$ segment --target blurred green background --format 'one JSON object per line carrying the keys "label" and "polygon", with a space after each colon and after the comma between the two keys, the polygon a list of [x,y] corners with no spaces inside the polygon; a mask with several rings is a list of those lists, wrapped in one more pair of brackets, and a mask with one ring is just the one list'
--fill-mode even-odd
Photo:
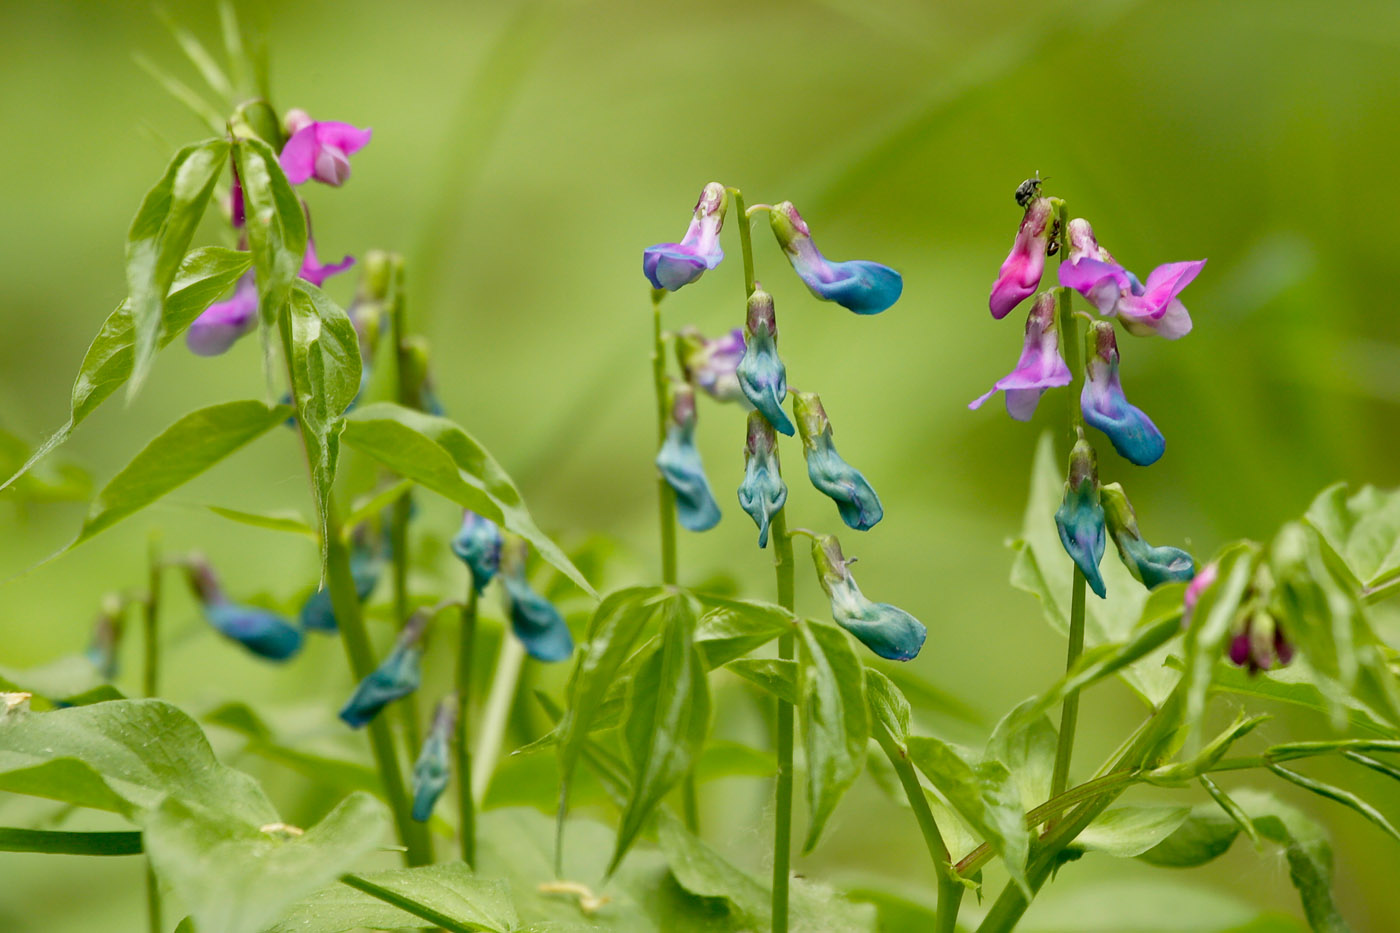
{"label": "blurred green background", "polygon": [[[1129,268],[1208,256],[1210,263],[1184,296],[1197,328],[1184,341],[1124,340],[1126,391],[1166,433],[1168,455],[1147,471],[1105,455],[1104,479],[1123,481],[1152,542],[1185,544],[1201,557],[1238,536],[1266,537],[1331,481],[1400,483],[1400,330],[1393,308],[1400,102],[1400,4],[1300,0],[986,3],[844,0],[814,3],[318,3],[238,5],[269,44],[275,104],[375,129],[344,189],[307,188],[322,259],[384,247],[406,254],[416,326],[432,339],[441,400],[517,477],[540,523],[571,544],[597,533],[621,541],[621,564],[607,584],[656,575],[649,303],[639,255],[646,244],[679,238],[703,182],[741,185],[751,201],[794,200],[830,258],[875,258],[904,272],[905,295],[887,314],[863,319],[811,299],[761,225],[756,226],[758,276],[775,296],[791,384],[821,391],[843,453],[875,483],[888,514],[870,534],[844,536],[866,594],[907,607],[931,629],[915,671],[994,718],[1056,677],[1064,650],[1032,599],[1005,584],[1035,441],[1064,401],[1052,396],[1034,427],[965,406],[1012,366],[1020,347],[1021,313],[996,323],[985,298],[1019,221],[1012,190],[1037,169]],[[138,52],[194,85],[197,77],[146,2],[0,4],[0,123],[1,425],[36,442],[65,420],[71,379],[96,328],[123,296],[122,234],[175,146],[204,136],[200,124],[133,63]],[[307,509],[306,485],[291,434],[278,432],[90,545],[0,588],[0,665],[35,666],[82,646],[102,592],[141,585],[147,531],[158,527],[169,550],[205,549],[234,590],[292,604],[316,577],[312,544],[210,517],[199,505]],[[1117,904],[1153,904],[1143,884],[1175,884],[1152,921],[1109,921],[1103,929],[1229,929],[1253,915],[1234,901],[1300,917],[1281,856],[1239,850],[1207,869],[1170,875],[1098,855],[1066,870],[1028,914],[1027,929],[1082,929],[1106,901],[1085,885],[1111,878]],[[133,405],[113,399],[61,451],[105,481],[160,429],[194,406],[263,393],[258,350],[250,338],[220,359],[200,359],[172,345]],[[197,712],[231,695],[272,711],[281,703],[329,710],[345,690],[338,647],[322,641],[289,667],[270,671],[203,632],[183,594],[171,606],[168,696]],[[137,861],[0,856],[0,929],[141,930]],[[683,581],[729,573],[752,595],[768,596],[772,573],[731,493],[742,472],[743,413],[701,402],[701,446],[726,519],[706,536],[681,535]],[[801,873],[848,883],[885,873],[932,899],[915,826],[864,778]],[[1358,931],[1400,927],[1393,891],[1400,850],[1350,811],[1307,802],[1335,832],[1339,898]],[[710,785],[704,803],[711,838],[743,864],[764,870],[766,784],[730,781]],[[0,506],[0,575],[15,575],[67,542],[81,521],[81,506]],[[731,219],[729,261],[665,303],[666,324],[716,331],[743,323],[741,268]],[[1141,713],[1128,691],[1110,684],[1085,698],[1076,773],[1086,775]],[[794,481],[791,522],[835,531],[830,503]],[[216,47],[213,4],[168,3],[170,16]],[[1260,730],[1270,739],[1322,733],[1326,723],[1286,713]],[[449,535],[454,510],[425,501],[424,527]],[[1363,785],[1386,813],[1400,819],[1400,799],[1377,779]],[[825,608],[804,561],[798,600],[812,614]],[[1193,897],[1216,925],[1183,926]],[[349,274],[329,286],[344,301],[354,288]]]}

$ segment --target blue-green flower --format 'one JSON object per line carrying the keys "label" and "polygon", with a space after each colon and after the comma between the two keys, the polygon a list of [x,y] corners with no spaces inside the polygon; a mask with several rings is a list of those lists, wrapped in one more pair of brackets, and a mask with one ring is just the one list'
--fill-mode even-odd
{"label": "blue-green flower", "polygon": [[809,477],[815,487],[836,502],[840,516],[849,527],[858,530],[869,530],[883,518],[883,509],[876,492],[860,472],[846,462],[837,452],[832,440],[832,428],[817,393],[795,393],[794,406],[803,443]]}
{"label": "blue-green flower", "polygon": [[418,822],[428,822],[437,801],[446,788],[450,775],[450,749],[457,716],[457,699],[455,695],[449,695],[440,701],[436,708],[433,719],[412,772],[411,783],[413,801],[411,817]]}
{"label": "blue-green flower", "polygon": [[500,567],[503,539],[501,531],[495,523],[469,510],[465,510],[461,527],[450,543],[453,553],[467,565],[472,575],[472,583],[478,595],[496,574]]}
{"label": "blue-green flower", "polygon": [[890,604],[872,602],[862,594],[849,571],[850,561],[844,558],[839,542],[834,536],[819,536],[813,540],[812,553],[819,580],[829,598],[833,619],[876,654],[886,659],[904,661],[917,656],[927,638],[927,628],[909,613]]}
{"label": "blue-green flower", "polygon": [[389,703],[409,695],[418,688],[421,679],[422,637],[434,612],[430,609],[424,608],[416,611],[404,625],[392,650],[376,669],[361,681],[339,714],[340,718],[353,728],[360,728],[369,722]]}
{"label": "blue-green flower", "polygon": [[1151,590],[1166,582],[1190,582],[1195,575],[1195,564],[1190,554],[1181,549],[1167,546],[1154,547],[1144,540],[1140,532],[1134,511],[1120,484],[1114,483],[1100,487],[1100,495],[1108,530],[1123,562],[1133,576]]}
{"label": "blue-green flower", "polygon": [[788,489],[782,478],[774,430],[771,423],[757,410],[748,415],[747,431],[745,476],[737,492],[741,508],[752,517],[759,529],[759,547],[766,548],[771,518],[785,505]]}
{"label": "blue-green flower", "polygon": [[1100,498],[1094,449],[1081,432],[1070,456],[1068,477],[1062,504],[1055,514],[1055,521],[1063,547],[1083,574],[1091,589],[1102,599],[1107,595],[1099,568],[1106,546],[1105,517]]}
{"label": "blue-green flower", "polygon": [[226,597],[212,568],[201,557],[191,557],[185,566],[188,581],[200,604],[202,615],[220,633],[242,645],[256,655],[273,661],[286,661],[300,651],[303,641],[302,632],[279,614],[263,608],[233,603]]}
{"label": "blue-green flower", "polygon": [[671,419],[666,436],[655,461],[657,468],[675,494],[677,517],[682,526],[693,532],[707,531],[719,522],[721,514],[705,475],[700,455],[693,440],[696,418],[694,391],[689,385],[675,384],[672,388]]}
{"label": "blue-green flower", "polygon": [[[363,604],[375,589],[382,570],[383,562],[381,553],[373,541],[377,540],[368,530],[366,525],[356,529],[351,549],[350,568],[357,598]],[[303,604],[298,614],[303,629],[329,632],[335,632],[338,628],[330,595],[329,588],[322,586],[310,595]]]}
{"label": "blue-green flower", "polygon": [[785,367],[777,352],[777,332],[773,298],[756,282],[755,289],[747,303],[744,353],[738,364],[736,372],[740,389],[749,402],[780,432],[788,436],[794,435],[795,430],[783,407],[787,392]]}
{"label": "blue-green flower", "polygon": [[526,560],[527,548],[524,541],[513,538],[506,548],[500,576],[504,585],[508,613],[512,624],[512,630],[530,656],[540,661],[555,662],[567,660],[573,653],[573,640],[565,620],[553,605],[531,587],[526,575]]}
{"label": "blue-green flower", "polygon": [[862,315],[877,314],[893,305],[902,294],[902,277],[897,271],[880,263],[864,260],[834,261],[826,259],[813,242],[809,228],[791,202],[785,201],[773,206],[769,214],[771,228],[798,275],[814,296],[824,301],[833,301],[849,310]]}

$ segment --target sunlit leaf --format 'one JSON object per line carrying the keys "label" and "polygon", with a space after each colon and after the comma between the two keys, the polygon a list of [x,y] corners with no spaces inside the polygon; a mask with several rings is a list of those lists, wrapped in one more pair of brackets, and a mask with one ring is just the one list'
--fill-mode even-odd
{"label": "sunlit leaf", "polygon": [[705,609],[698,626],[696,640],[704,656],[707,668],[712,669],[745,655],[791,630],[794,621],[791,613],[779,606],[762,602],[727,598],[699,593],[695,596]]}
{"label": "sunlit leaf", "polygon": [[798,682],[799,676],[798,665],[796,661],[771,658],[740,658],[726,663],[725,668],[787,703],[796,705],[801,701]]}
{"label": "sunlit leaf", "polygon": [[1160,844],[1180,828],[1190,816],[1191,808],[1175,806],[1125,806],[1107,809],[1071,842],[1071,848],[1099,852],[1121,858],[1129,858],[1138,856]]}

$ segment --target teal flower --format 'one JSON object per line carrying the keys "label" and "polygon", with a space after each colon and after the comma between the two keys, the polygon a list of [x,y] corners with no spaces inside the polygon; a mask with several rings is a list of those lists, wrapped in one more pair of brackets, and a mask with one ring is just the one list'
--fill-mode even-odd
{"label": "teal flower", "polygon": [[1106,590],[1099,568],[1106,546],[1105,516],[1099,493],[1095,451],[1081,433],[1070,455],[1068,479],[1062,504],[1055,514],[1055,521],[1063,547],[1083,574],[1091,589],[1101,598],[1106,597]]}
{"label": "teal flower", "polygon": [[831,426],[817,393],[795,393],[795,413],[803,442],[809,477],[815,487],[836,502],[840,516],[847,525],[856,530],[869,530],[883,518],[883,509],[877,494],[861,473],[841,458],[833,443]]}
{"label": "teal flower", "polygon": [[268,660],[286,661],[299,652],[303,642],[302,632],[279,614],[263,608],[233,603],[226,597],[212,568],[201,557],[189,558],[185,566],[187,579],[200,604],[202,615],[220,633],[242,645],[251,652]]}
{"label": "teal flower", "polygon": [[502,532],[496,524],[469,510],[465,510],[461,527],[450,543],[453,553],[467,565],[472,575],[472,583],[478,595],[499,571],[503,542]]}
{"label": "teal flower", "polygon": [[738,490],[738,496],[741,508],[753,518],[759,529],[759,547],[766,548],[771,518],[784,506],[788,491],[781,474],[775,435],[773,427],[761,412],[753,411],[748,416],[747,431],[745,476]]}
{"label": "teal flower", "polygon": [[404,625],[389,655],[358,686],[339,714],[340,718],[353,728],[359,728],[365,725],[390,703],[409,695],[418,688],[421,679],[422,637],[433,615],[432,609],[423,608],[416,611]]}
{"label": "teal flower", "polygon": [[1190,554],[1176,547],[1153,547],[1144,540],[1140,532],[1134,511],[1120,484],[1114,483],[1100,487],[1100,497],[1105,514],[1108,532],[1113,539],[1122,561],[1136,579],[1151,590],[1166,582],[1190,582],[1195,575],[1195,564]]}
{"label": "teal flower", "polygon": [[748,299],[747,304],[744,353],[737,366],[736,374],[741,391],[751,404],[780,432],[792,437],[796,430],[782,407],[787,394],[785,367],[777,352],[777,330],[772,296],[755,283],[755,289]]}
{"label": "teal flower", "polygon": [[655,462],[658,469],[675,494],[677,517],[682,526],[694,533],[710,529],[719,522],[721,514],[712,494],[694,438],[696,418],[694,391],[689,385],[675,384],[672,388],[671,422]]}
{"label": "teal flower", "polygon": [[511,620],[512,630],[530,656],[543,662],[557,662],[567,660],[573,653],[573,640],[567,624],[557,609],[531,587],[526,575],[526,561],[527,547],[523,540],[513,539],[507,546],[500,575],[505,589],[507,611]]}
{"label": "teal flower", "polygon": [[889,604],[872,602],[862,594],[849,571],[851,561],[844,558],[839,542],[834,536],[826,535],[813,539],[812,554],[821,586],[828,596],[834,621],[848,631],[878,656],[891,660],[905,661],[917,656],[926,639],[927,629],[922,623],[905,611]]}
{"label": "teal flower", "polygon": [[411,780],[412,800],[412,820],[427,823],[438,800],[448,784],[450,776],[450,748],[457,718],[457,697],[450,695],[440,701],[435,710],[433,719],[412,772]]}

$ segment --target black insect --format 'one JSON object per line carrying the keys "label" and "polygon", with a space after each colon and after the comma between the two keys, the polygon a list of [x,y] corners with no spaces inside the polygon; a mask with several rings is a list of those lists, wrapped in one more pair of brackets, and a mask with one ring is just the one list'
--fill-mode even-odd
{"label": "black insect", "polygon": [[1042,181],[1037,170],[1035,177],[1029,178],[1020,183],[1015,192],[1015,199],[1017,204],[1024,209],[1039,195]]}

